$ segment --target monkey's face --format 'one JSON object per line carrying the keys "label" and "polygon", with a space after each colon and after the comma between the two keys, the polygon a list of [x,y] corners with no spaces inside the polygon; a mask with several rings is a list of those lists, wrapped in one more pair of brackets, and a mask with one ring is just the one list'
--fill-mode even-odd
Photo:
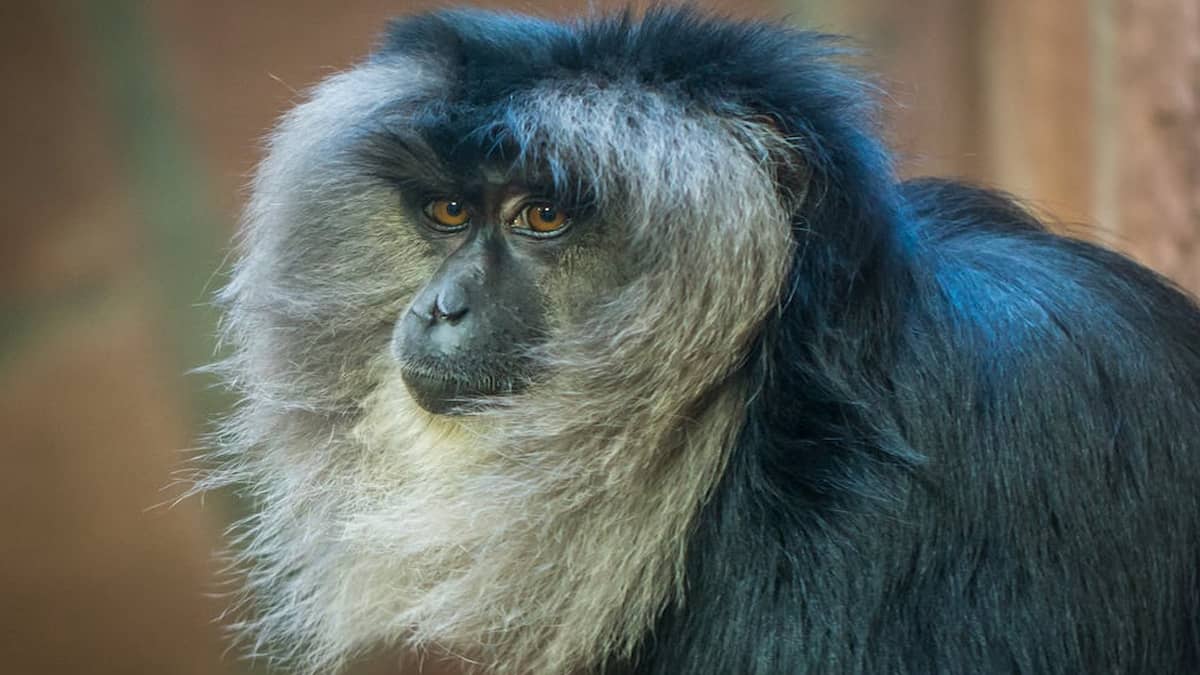
{"label": "monkey's face", "polygon": [[763,308],[778,286],[790,245],[785,210],[774,172],[786,164],[786,141],[752,112],[732,117],[698,109],[681,97],[600,73],[557,81],[519,73],[504,94],[476,95],[487,83],[472,83],[455,69],[407,58],[368,64],[330,80],[286,118],[258,175],[238,273],[225,294],[237,302],[229,314],[253,379],[276,389],[270,394],[302,409],[352,414],[379,387],[399,378],[419,407],[438,415],[481,411],[521,394],[533,395],[565,370],[637,375],[630,366],[605,366],[629,357],[610,353],[649,340],[642,357],[658,365],[689,355],[698,364],[720,355],[713,377],[733,363],[761,314],[742,312],[745,297]]}
{"label": "monkey's face", "polygon": [[605,255],[587,214],[561,202],[549,187],[535,187],[494,167],[449,186],[404,192],[406,218],[431,255],[436,268],[395,323],[391,345],[407,389],[420,406],[432,413],[455,413],[472,402],[523,391],[539,374],[532,351],[546,344],[550,323],[568,321],[568,308],[583,305],[587,292],[594,297],[612,283],[618,258]]}

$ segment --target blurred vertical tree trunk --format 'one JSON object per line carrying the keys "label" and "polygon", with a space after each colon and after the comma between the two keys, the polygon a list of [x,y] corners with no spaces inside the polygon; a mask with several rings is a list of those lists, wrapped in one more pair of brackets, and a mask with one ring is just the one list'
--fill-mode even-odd
{"label": "blurred vertical tree trunk", "polygon": [[978,44],[985,64],[979,81],[983,90],[984,180],[1001,186],[1068,223],[1084,223],[1092,220],[1094,136],[1090,37],[1087,0],[1009,0],[983,2],[981,40]]}
{"label": "blurred vertical tree trunk", "polygon": [[1116,195],[1120,230],[1132,254],[1200,294],[1200,3],[1195,0],[1115,0],[1116,51],[1120,66],[1115,78],[1119,92],[1117,126],[1114,142],[1119,151],[1114,158],[1120,169],[1112,173],[1116,183],[1104,186]]}

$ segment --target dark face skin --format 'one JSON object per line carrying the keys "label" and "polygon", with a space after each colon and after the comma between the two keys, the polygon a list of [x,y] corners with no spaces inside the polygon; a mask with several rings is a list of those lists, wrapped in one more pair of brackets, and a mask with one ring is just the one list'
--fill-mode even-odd
{"label": "dark face skin", "polygon": [[391,349],[401,364],[403,380],[417,403],[433,414],[463,413],[471,399],[519,392],[534,377],[526,350],[546,339],[546,294],[538,285],[555,268],[573,226],[570,216],[553,202],[528,187],[501,179],[479,181],[456,194],[414,200],[414,217],[442,259],[439,266],[395,325]]}

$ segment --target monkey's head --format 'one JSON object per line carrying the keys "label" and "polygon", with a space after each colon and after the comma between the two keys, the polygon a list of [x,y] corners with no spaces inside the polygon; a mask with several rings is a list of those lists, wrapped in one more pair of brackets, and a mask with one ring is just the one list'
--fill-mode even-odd
{"label": "monkey's head", "polygon": [[[243,482],[260,502],[242,547],[259,607],[248,628],[317,670],[378,642],[434,643],[508,672],[565,673],[633,648],[667,602],[681,599],[681,559],[693,517],[718,478],[741,424],[772,316],[808,291],[793,281],[839,259],[829,247],[861,248],[860,215],[845,212],[836,181],[861,179],[829,172],[829,157],[873,147],[861,133],[856,85],[829,66],[830,46],[821,38],[779,27],[709,21],[686,12],[660,10],[637,22],[625,16],[571,25],[473,12],[449,12],[398,21],[372,59],[323,83],[279,124],[255,180],[234,275],[222,295],[233,354],[222,369],[245,400],[217,438],[227,465],[211,482]],[[839,166],[840,172],[869,174],[880,167]],[[840,223],[824,214],[842,208]]]}

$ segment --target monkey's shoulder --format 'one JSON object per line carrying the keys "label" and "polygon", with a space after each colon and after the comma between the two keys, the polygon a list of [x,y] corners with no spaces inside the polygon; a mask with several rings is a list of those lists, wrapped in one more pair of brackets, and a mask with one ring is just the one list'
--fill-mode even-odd
{"label": "monkey's shoulder", "polygon": [[888,370],[898,417],[918,451],[929,456],[965,447],[1031,462],[1075,461],[1079,449],[1118,448],[1130,456],[1156,456],[1173,451],[1143,431],[1167,425],[1188,425],[1200,432],[1195,401],[1200,400],[1200,313],[1195,301],[1149,269],[1120,254],[1097,245],[1053,233],[1014,200],[1000,193],[943,181],[920,181],[902,185],[919,242],[914,255],[914,288],[895,363]]}
{"label": "monkey's shoulder", "polygon": [[1168,347],[1174,358],[1191,357],[1193,367],[1200,368],[1200,352],[1193,346],[1200,329],[1200,310],[1195,301],[1164,278],[1122,254],[1088,242],[1055,233],[1013,197],[1000,192],[951,181],[924,179],[901,184],[901,191],[916,238],[914,261],[923,300],[937,306],[938,319],[969,330],[978,338],[999,345],[1049,348],[1054,346],[1079,352],[1139,349],[1142,353]]}

